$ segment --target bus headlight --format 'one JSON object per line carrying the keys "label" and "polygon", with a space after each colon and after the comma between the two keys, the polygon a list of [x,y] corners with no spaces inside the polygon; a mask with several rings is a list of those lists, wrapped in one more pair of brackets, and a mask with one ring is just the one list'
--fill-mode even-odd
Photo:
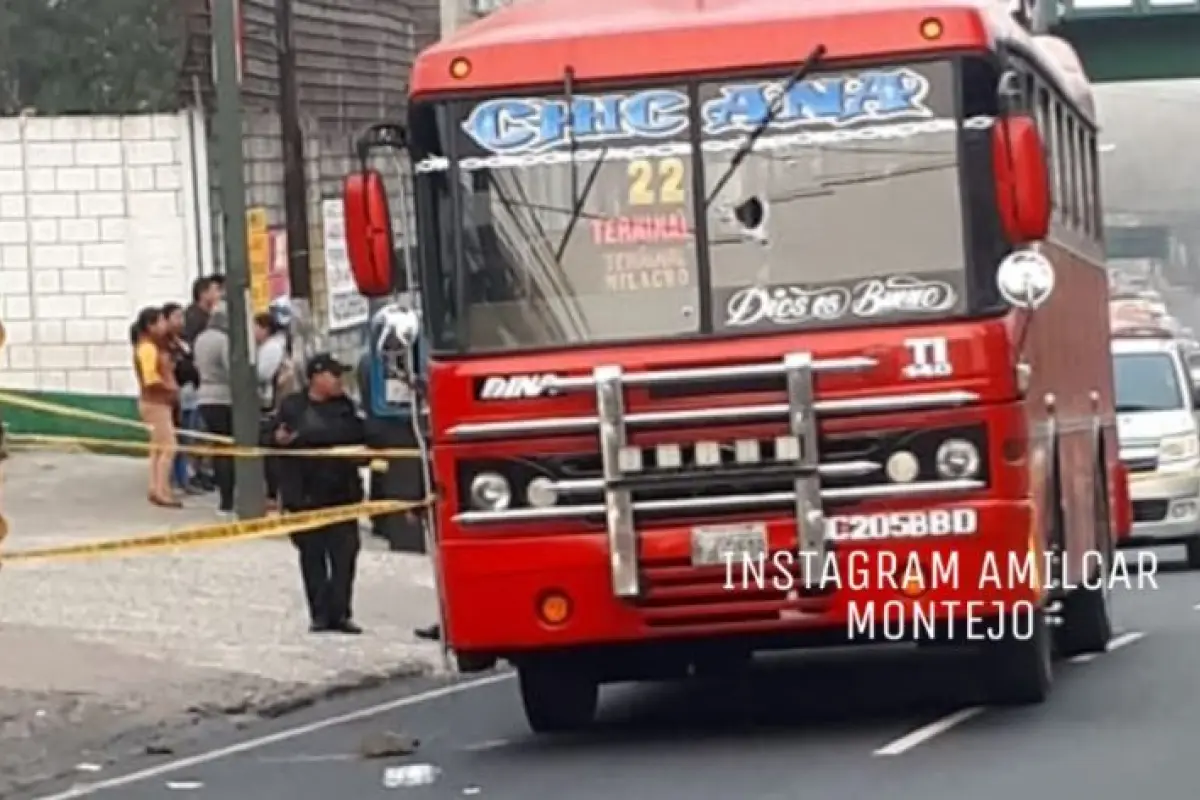
{"label": "bus headlight", "polygon": [[962,439],[948,439],[939,446],[936,452],[935,461],[937,472],[941,478],[949,480],[962,480],[974,477],[979,473],[981,461],[978,449],[969,441]]}
{"label": "bus headlight", "polygon": [[474,477],[470,486],[470,497],[472,506],[479,510],[488,511],[501,511],[508,508],[512,499],[511,487],[508,482],[502,475],[492,472],[483,472]]}
{"label": "bus headlight", "polygon": [[552,480],[544,476],[539,476],[532,479],[529,483],[526,490],[526,498],[529,506],[536,508],[546,508],[554,505],[557,500],[557,493]]}

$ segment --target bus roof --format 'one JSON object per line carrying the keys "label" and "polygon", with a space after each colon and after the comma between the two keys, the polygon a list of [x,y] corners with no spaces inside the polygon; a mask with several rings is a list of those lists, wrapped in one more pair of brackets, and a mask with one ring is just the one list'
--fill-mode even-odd
{"label": "bus roof", "polygon": [[[983,49],[1004,41],[1037,62],[1073,101],[1082,102],[1080,87],[1088,84],[1068,43],[1032,36],[1012,19],[1008,3],[995,0],[745,0],[521,0],[465,27],[420,54],[413,68],[411,95],[560,84],[569,65],[578,81],[627,80],[632,77],[663,77],[705,70],[731,70],[792,64],[801,60],[818,44],[825,44],[829,61],[881,56],[904,57],[957,49]],[[942,22],[942,36],[930,41],[922,36],[922,23],[933,16]],[[451,62],[466,58],[471,70],[462,79],[451,76]],[[714,47],[713,35],[720,35],[720,47]],[[1089,102],[1080,110],[1088,114]]]}

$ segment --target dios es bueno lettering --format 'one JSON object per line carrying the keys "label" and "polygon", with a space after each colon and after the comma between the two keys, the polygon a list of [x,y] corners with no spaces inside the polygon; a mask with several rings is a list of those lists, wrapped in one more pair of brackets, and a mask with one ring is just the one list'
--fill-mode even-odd
{"label": "dios es bueno lettering", "polygon": [[788,326],[813,322],[832,322],[848,316],[867,319],[893,315],[917,315],[941,313],[953,309],[959,298],[954,286],[944,281],[925,280],[912,276],[891,276],[862,281],[852,286],[813,287],[798,285],[752,286],[736,291],[726,303],[726,327],[749,327],[768,323],[781,326]]}
{"label": "dios es bueno lettering", "polygon": [[[623,140],[670,139],[687,130],[690,99],[684,91],[664,88],[598,95],[577,95],[570,101],[538,97],[514,97],[490,99],[475,106],[461,128],[481,149],[494,154],[532,154],[570,145],[609,144]],[[931,87],[927,77],[909,68],[897,68],[817,77],[798,82],[784,94],[782,107],[770,129],[783,131],[813,126],[844,127],[863,122],[929,118],[934,114],[924,103]],[[766,117],[774,99],[783,89],[779,81],[728,84],[719,88],[718,95],[704,102],[700,110],[704,133],[713,136],[754,130]]]}

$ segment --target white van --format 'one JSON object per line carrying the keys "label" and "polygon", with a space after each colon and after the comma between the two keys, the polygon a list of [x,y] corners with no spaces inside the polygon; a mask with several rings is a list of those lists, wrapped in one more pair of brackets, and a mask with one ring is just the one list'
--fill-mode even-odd
{"label": "white van", "polygon": [[1132,536],[1124,546],[1184,544],[1187,549],[1188,566],[1200,570],[1200,430],[1197,425],[1197,396],[1179,340],[1164,332],[1151,331],[1145,335],[1117,333],[1112,342],[1116,407],[1121,458],[1129,470],[1134,522]]}

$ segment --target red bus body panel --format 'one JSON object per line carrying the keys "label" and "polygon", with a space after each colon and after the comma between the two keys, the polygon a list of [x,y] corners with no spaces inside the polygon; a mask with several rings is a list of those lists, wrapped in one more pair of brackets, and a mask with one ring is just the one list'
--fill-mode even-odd
{"label": "red bus body panel", "polygon": [[[433,361],[431,368],[433,471],[441,495],[438,528],[448,645],[460,652],[507,656],[535,650],[673,639],[845,628],[850,604],[898,600],[901,593],[878,576],[819,600],[789,598],[785,590],[726,590],[724,571],[695,569],[689,563],[692,513],[686,519],[637,527],[645,596],[628,602],[614,596],[605,529],[570,520],[461,527],[453,519],[460,502],[456,469],[461,460],[597,450],[597,434],[458,442],[449,433],[458,424],[596,414],[596,397],[588,392],[510,401],[476,401],[472,389],[480,377],[536,374],[581,375],[608,363],[632,371],[769,362],[802,350],[820,359],[869,355],[879,366],[863,373],[817,377],[819,400],[964,389],[979,399],[963,407],[822,419],[822,432],[985,423],[991,484],[986,490],[947,497],[872,500],[836,507],[829,514],[967,507],[977,510],[980,530],[975,536],[837,544],[831,548],[843,564],[888,550],[902,561],[915,552],[927,563],[937,554],[958,553],[961,583],[933,589],[923,600],[1034,601],[1044,599],[1042,584],[980,588],[974,571],[986,553],[1023,555],[1044,548],[1053,455],[1057,454],[1067,534],[1068,578],[1078,580],[1084,552],[1096,548],[1091,526],[1098,457],[1112,498],[1112,530],[1126,524],[1113,411],[1112,370],[1108,348],[1107,281],[1100,252],[1069,244],[1062,231],[1053,230],[1041,250],[1055,263],[1058,287],[1045,308],[991,319],[620,346]],[[826,62],[905,59],[924,52],[992,50],[1001,39],[1025,44],[1029,59],[1042,61],[1030,38],[994,3],[906,3],[895,0],[610,0],[549,0],[506,8],[422,53],[415,66],[410,90],[414,96],[485,93],[561,83],[568,64],[579,82],[634,81],[675,75],[793,64],[819,43],[827,48]],[[915,381],[902,376],[907,337],[947,337],[954,370],[950,377]],[[626,412],[783,402],[782,393],[651,401],[645,390],[630,388],[625,394]],[[772,550],[796,550],[797,524],[793,514],[773,512],[719,518],[767,523]],[[569,595],[574,613],[564,625],[541,623],[535,606],[548,589]],[[704,428],[706,439],[785,434],[782,422]],[[697,440],[696,429],[632,432],[634,445]],[[1018,357],[1031,367],[1030,384],[1022,394],[1015,374]],[[921,37],[922,21],[940,19],[943,33],[933,41]],[[458,58],[471,62],[467,77],[452,79],[450,64]]]}

